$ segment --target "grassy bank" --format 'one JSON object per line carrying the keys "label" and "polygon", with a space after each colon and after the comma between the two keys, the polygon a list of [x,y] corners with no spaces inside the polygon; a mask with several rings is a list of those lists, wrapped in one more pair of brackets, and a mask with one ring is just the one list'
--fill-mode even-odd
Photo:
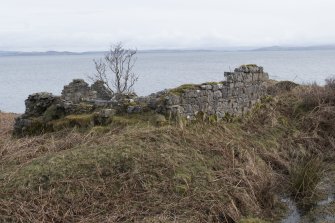
{"label": "grassy bank", "polygon": [[84,131],[79,129],[67,129],[38,136],[16,139],[11,137],[11,130],[13,115],[1,113],[0,146],[0,214],[2,222],[174,222],[253,222],[276,221],[285,214],[285,208],[279,197],[285,194],[292,197],[303,204],[313,204],[321,193],[323,176],[328,174],[329,167],[334,161],[335,139],[335,84],[330,80],[325,88],[314,85],[296,87],[288,92],[286,88],[275,97],[270,96],[263,99],[252,112],[242,119],[231,119],[218,123],[198,121],[182,127],[173,123],[157,127],[144,119],[134,123],[134,117],[121,117],[133,121],[120,123],[115,121],[108,126],[91,128]]}

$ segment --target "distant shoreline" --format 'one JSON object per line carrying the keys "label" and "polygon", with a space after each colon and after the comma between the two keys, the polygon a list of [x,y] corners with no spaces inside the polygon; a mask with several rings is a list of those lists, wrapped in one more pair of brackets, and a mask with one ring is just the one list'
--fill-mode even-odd
{"label": "distant shoreline", "polygon": [[[276,46],[256,48],[238,48],[226,49],[222,48],[214,49],[164,49],[142,50],[138,50],[139,53],[165,53],[188,52],[256,52],[279,51],[324,51],[335,50],[335,45],[323,45],[321,46],[317,46],[295,47],[290,47]],[[86,51],[82,52],[60,51],[47,51],[43,52],[35,51],[30,52],[18,51],[0,51],[0,57],[9,56],[47,56],[70,55],[80,55],[99,54],[103,54],[107,51]]]}

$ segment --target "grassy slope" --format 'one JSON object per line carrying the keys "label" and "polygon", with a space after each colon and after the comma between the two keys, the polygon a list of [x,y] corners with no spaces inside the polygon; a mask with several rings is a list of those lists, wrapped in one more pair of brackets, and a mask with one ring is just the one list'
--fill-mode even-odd
{"label": "grassy slope", "polygon": [[[3,221],[26,222],[207,222],[233,222],[245,217],[255,217],[274,221],[283,210],[278,195],[287,192],[291,192],[290,175],[292,165],[301,157],[307,157],[311,154],[320,158],[326,157],[331,161],[334,156],[334,135],[320,119],[325,116],[322,109],[316,109],[320,104],[310,106],[305,100],[306,88],[275,98],[267,98],[255,108],[254,112],[240,121],[229,123],[224,122],[215,124],[201,123],[194,123],[183,128],[172,125],[156,127],[143,120],[136,124],[132,119],[131,125],[122,125],[115,123],[107,127],[96,127],[88,131],[68,130],[31,137],[16,139],[10,137],[12,116],[1,113],[0,164],[0,215]],[[250,220],[245,222],[258,222]]]}

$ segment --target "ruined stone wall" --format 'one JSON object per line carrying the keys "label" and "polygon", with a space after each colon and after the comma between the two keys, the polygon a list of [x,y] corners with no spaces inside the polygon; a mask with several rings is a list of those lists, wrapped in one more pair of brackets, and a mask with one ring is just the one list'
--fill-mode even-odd
{"label": "ruined stone wall", "polygon": [[112,94],[110,92],[105,86],[103,81],[97,80],[99,81],[95,81],[91,86],[91,90],[96,92],[96,97],[97,99],[106,100],[110,100],[112,98]]}
{"label": "ruined stone wall", "polygon": [[112,96],[109,90],[104,86],[104,82],[99,80],[94,82],[91,86],[82,79],[74,79],[72,82],[67,85],[65,85],[62,91],[61,98],[61,99],[65,101],[73,104],[77,104],[82,102],[96,100],[109,100],[113,97]]}
{"label": "ruined stone wall", "polygon": [[254,104],[260,100],[260,98],[266,94],[266,82],[269,78],[267,73],[263,72],[263,68],[255,65],[246,65],[235,69],[234,72],[225,72],[226,81],[218,83],[209,83],[198,85],[186,85],[170,91],[170,95],[166,96],[163,110],[167,112],[177,109],[179,113],[190,118],[195,117],[200,112],[209,115],[215,115],[219,118],[223,118],[228,112],[231,115],[242,115],[251,109]]}
{"label": "ruined stone wall", "polygon": [[96,97],[94,94],[96,93],[92,91],[88,83],[81,79],[74,79],[72,82],[65,86],[64,87],[62,92],[62,96],[61,96],[63,100],[71,102],[75,104],[80,103],[81,101]]}
{"label": "ruined stone wall", "polygon": [[177,88],[165,90],[145,97],[138,97],[134,94],[122,95],[122,97],[112,97],[104,86],[102,82],[97,82],[90,86],[83,80],[79,79],[73,80],[70,84],[65,86],[60,97],[44,92],[30,95],[26,101],[26,113],[16,119],[14,130],[14,134],[19,135],[23,135],[34,131],[37,127],[44,128],[50,121],[62,118],[69,115],[86,114],[96,113],[105,115],[107,110],[109,114],[139,113],[151,111],[167,115],[179,115],[193,120],[199,114],[216,117],[218,120],[228,115],[242,115],[249,111],[266,93],[266,85],[268,78],[268,74],[263,72],[263,68],[255,65],[246,65],[235,69],[234,72],[225,72],[226,81],[215,83],[208,83],[197,85],[191,84],[183,85]]}
{"label": "ruined stone wall", "polygon": [[87,101],[93,102],[97,102],[96,105],[114,108],[117,105],[122,108],[124,112],[131,113],[142,112],[146,107],[159,113],[168,114],[173,110],[178,112],[183,116],[193,118],[200,112],[209,115],[214,115],[218,118],[223,118],[226,114],[235,115],[242,115],[249,111],[252,107],[260,98],[266,94],[266,88],[265,84],[268,79],[268,74],[263,71],[263,68],[255,65],[243,65],[231,72],[225,72],[225,81],[213,83],[214,82],[197,85],[183,85],[175,89],[166,90],[144,97],[133,97],[124,101],[120,99],[114,103],[109,102],[111,97],[101,81],[96,82],[90,87],[87,83],[82,80],[75,80],[68,85],[64,87],[61,98],[72,104],[76,104]]}

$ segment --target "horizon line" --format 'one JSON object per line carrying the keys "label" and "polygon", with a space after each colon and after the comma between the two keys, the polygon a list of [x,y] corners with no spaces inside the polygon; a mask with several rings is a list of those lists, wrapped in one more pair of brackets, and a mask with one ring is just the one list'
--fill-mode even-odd
{"label": "horizon line", "polygon": [[[301,46],[295,45],[288,46],[282,45],[275,45],[259,47],[255,46],[248,46],[216,47],[212,47],[204,48],[206,47],[198,48],[163,48],[141,49],[135,49],[139,52],[144,52],[167,51],[224,51],[228,52],[249,51],[269,51],[274,50],[272,51],[288,50],[311,49],[322,49],[324,50],[328,48],[335,49],[335,44],[326,44],[322,45],[305,45]],[[50,53],[50,54],[54,53],[58,54],[62,53],[77,54],[100,53],[108,52],[108,50],[85,50],[81,51],[61,50],[55,50],[51,49],[49,50],[35,50],[31,51],[13,50],[0,50],[0,53],[25,54],[29,54],[29,53],[33,54],[46,53],[44,54]]]}

